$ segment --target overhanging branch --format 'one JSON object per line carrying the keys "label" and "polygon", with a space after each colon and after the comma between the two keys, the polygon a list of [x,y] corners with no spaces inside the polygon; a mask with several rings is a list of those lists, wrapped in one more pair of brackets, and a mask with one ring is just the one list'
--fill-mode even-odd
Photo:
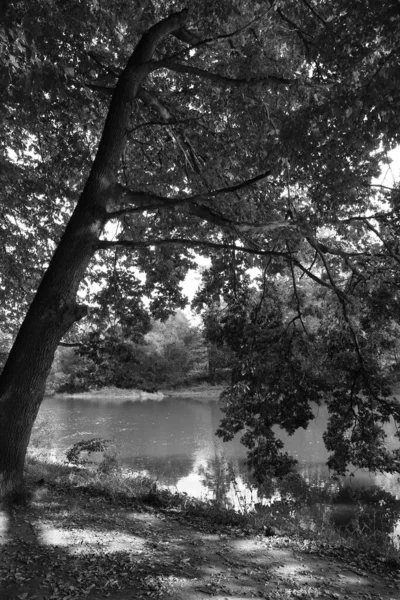
{"label": "overhanging branch", "polygon": [[126,132],[131,113],[131,104],[145,78],[152,70],[152,59],[155,49],[161,40],[183,27],[187,19],[188,11],[184,10],[170,16],[152,26],[142,37],[130,57],[125,68],[119,77],[113,95],[96,155],[87,184],[99,181],[111,181],[115,178],[126,141]]}
{"label": "overhanging branch", "polygon": [[211,200],[224,193],[232,193],[248,187],[253,184],[264,179],[270,175],[271,171],[267,171],[254,177],[234,185],[207,192],[181,198],[175,198],[163,197],[144,191],[135,191],[131,190],[117,183],[114,187],[114,195],[120,194],[120,199],[122,203],[134,204],[135,206],[131,206],[114,211],[108,213],[108,220],[116,219],[124,215],[141,212],[157,210],[161,208],[170,208],[176,206],[199,202],[203,202]]}
{"label": "overhanging branch", "polygon": [[324,254],[329,254],[334,256],[338,256],[343,258],[360,257],[370,256],[372,254],[369,252],[355,252],[343,250],[339,248],[335,248],[328,246],[324,243],[319,242],[319,241],[309,237],[306,237],[307,240],[314,249]]}
{"label": "overhanging branch", "polygon": [[145,103],[148,107],[153,108],[158,112],[163,120],[167,123],[174,120],[173,116],[168,109],[155,95],[148,92],[145,88],[141,87],[138,91],[137,96],[141,101]]}
{"label": "overhanging branch", "polygon": [[312,280],[336,293],[335,288],[325,281],[321,279],[304,266],[289,252],[281,252],[273,250],[264,250],[257,248],[252,248],[237,246],[234,244],[220,244],[208,241],[179,238],[169,238],[167,239],[155,239],[143,241],[119,240],[114,241],[102,240],[97,243],[97,250],[106,250],[118,247],[127,248],[133,250],[152,246],[175,245],[183,245],[190,248],[208,248],[220,250],[233,250],[253,255],[274,257],[283,259],[290,264],[297,267]]}
{"label": "overhanging branch", "polygon": [[258,85],[262,83],[288,85],[296,83],[296,80],[287,78],[277,75],[262,75],[245,79],[233,78],[227,77],[223,75],[215,73],[184,63],[174,61],[170,59],[163,59],[159,61],[151,63],[151,70],[156,70],[164,68],[180,73],[193,75],[213,82],[219,85],[228,86],[241,86]]}
{"label": "overhanging branch", "polygon": [[194,248],[202,247],[216,249],[234,250],[250,254],[270,256],[280,257],[285,259],[289,259],[290,253],[281,252],[272,250],[262,250],[238,246],[234,244],[221,244],[204,240],[197,240],[181,238],[168,238],[164,239],[155,239],[135,241],[121,239],[113,241],[103,240],[98,242],[97,247],[98,250],[113,249],[111,248],[121,247],[137,249],[154,246],[173,245],[183,245],[187,247]]}
{"label": "overhanging branch", "polygon": [[367,226],[380,240],[388,252],[389,255],[398,263],[400,263],[400,258],[393,251],[390,245],[384,239],[376,227],[374,227],[368,220],[364,220]]}
{"label": "overhanging branch", "polygon": [[149,121],[141,123],[127,132],[131,134],[142,128],[147,127],[155,126],[168,127],[175,125],[181,125],[194,122],[199,121],[201,117],[197,118],[192,118],[184,119],[180,120],[172,119],[168,122],[162,121]]}
{"label": "overhanging branch", "polygon": [[[179,147],[188,165],[189,163],[195,172],[199,173],[200,171],[195,154],[185,135],[184,135],[182,140],[180,135],[174,132],[170,125],[176,124],[176,119],[165,105],[153,94],[142,88],[138,92],[137,97],[149,107],[155,109],[163,120],[169,135],[173,142],[175,144]],[[142,125],[140,125],[133,129],[130,133]],[[188,119],[189,121],[193,119]]]}
{"label": "overhanging branch", "polygon": [[387,219],[391,217],[395,217],[394,211],[385,211],[367,215],[356,215],[345,219],[341,219],[337,222],[340,224],[345,224],[350,223],[354,221],[362,221],[366,222],[370,219],[378,220],[382,220]]}
{"label": "overhanging branch", "polygon": [[236,36],[250,27],[255,23],[264,18],[273,8],[272,3],[267,9],[239,28],[231,32],[224,34],[220,34],[211,38],[200,39],[193,31],[183,28],[174,34],[174,37],[185,43],[190,44],[190,47],[185,49],[185,51],[191,50],[202,46],[229,39]]}

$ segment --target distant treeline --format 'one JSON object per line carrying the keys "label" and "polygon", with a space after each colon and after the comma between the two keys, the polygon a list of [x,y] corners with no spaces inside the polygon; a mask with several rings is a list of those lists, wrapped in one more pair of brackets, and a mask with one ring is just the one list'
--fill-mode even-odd
{"label": "distant treeline", "polygon": [[154,391],[161,387],[177,387],[204,381],[217,384],[230,377],[230,351],[207,342],[200,327],[192,325],[182,312],[179,311],[165,321],[153,321],[149,333],[134,339],[121,335],[120,331],[111,328],[102,333],[98,331],[89,334],[75,347],[59,347],[48,382],[48,392],[73,393],[113,386],[126,389],[136,388],[149,391]]}

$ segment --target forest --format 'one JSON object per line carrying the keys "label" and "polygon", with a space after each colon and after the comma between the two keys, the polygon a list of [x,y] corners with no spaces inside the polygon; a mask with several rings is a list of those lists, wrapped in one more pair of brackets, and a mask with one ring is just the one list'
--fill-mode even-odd
{"label": "forest", "polygon": [[76,347],[59,347],[47,381],[46,394],[58,393],[71,394],[113,387],[124,389],[132,389],[153,392],[162,389],[180,389],[202,383],[213,385],[230,383],[232,370],[232,354],[227,347],[221,347],[207,341],[200,327],[192,324],[182,312],[180,310],[165,321],[154,321],[149,324],[150,331],[135,339],[118,337],[118,333],[114,329],[106,335],[93,332],[82,338],[80,345]]}
{"label": "forest", "polygon": [[400,14],[397,0],[318,0],[222,1],[206,0],[197,3],[119,0],[115,1],[3,2],[0,13],[0,231],[0,329],[5,340],[13,340],[0,377],[0,495],[12,494],[22,486],[26,450],[58,348],[73,347],[92,384],[101,387],[106,362],[122,385],[149,384],[151,363],[142,382],[132,365],[144,365],[150,343],[160,358],[158,376],[174,362],[157,337],[163,327],[172,330],[170,317],[188,304],[181,284],[200,256],[208,260],[192,305],[203,321],[201,337],[188,326],[182,337],[201,363],[209,348],[231,373],[223,392],[224,414],[218,433],[226,441],[240,433],[255,478],[287,473],[294,464],[272,429],[276,424],[291,434],[313,420],[312,404],[325,404],[330,412],[324,442],[330,454],[328,466],[342,475],[350,464],[373,471],[400,472],[400,450],[386,448],[384,426],[390,421],[400,424],[400,406],[393,393],[398,371],[398,336],[400,320],[400,189],[395,177],[382,183],[400,139]]}

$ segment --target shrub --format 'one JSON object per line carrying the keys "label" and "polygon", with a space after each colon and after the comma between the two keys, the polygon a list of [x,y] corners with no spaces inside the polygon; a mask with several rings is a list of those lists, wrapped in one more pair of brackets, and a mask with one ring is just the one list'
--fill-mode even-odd
{"label": "shrub", "polygon": [[47,456],[53,445],[54,437],[54,432],[48,420],[46,419],[36,420],[36,422],[32,431],[28,449],[28,454],[33,455],[38,458],[41,457],[43,458]]}
{"label": "shrub", "polygon": [[66,453],[65,455],[68,462],[78,466],[86,465],[89,461],[89,456],[94,453],[101,452],[105,452],[109,447],[111,440],[100,438],[94,438],[87,440],[81,440],[73,445]]}

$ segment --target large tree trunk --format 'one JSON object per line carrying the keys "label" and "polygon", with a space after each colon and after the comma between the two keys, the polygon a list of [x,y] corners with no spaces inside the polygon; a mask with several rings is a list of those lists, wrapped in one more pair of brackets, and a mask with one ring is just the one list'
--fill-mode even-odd
{"label": "large tree trunk", "polygon": [[25,456],[32,428],[44,395],[45,386],[57,346],[71,325],[86,314],[86,308],[78,305],[76,301],[77,290],[91,259],[96,251],[100,235],[107,220],[108,212],[116,202],[115,185],[120,158],[125,144],[127,127],[133,100],[143,79],[150,72],[149,62],[159,41],[169,34],[181,28],[186,19],[186,11],[174,14],[152,27],[142,38],[121,75],[114,93],[95,160],[87,182],[74,212],[41,283],[16,339],[0,378],[0,496],[17,493],[22,486]]}
{"label": "large tree trunk", "polygon": [[86,202],[87,193],[84,192],[45,275],[19,332],[9,356],[0,379],[0,496],[17,490],[22,484],[23,465],[32,427],[44,395],[46,381],[59,342],[74,322],[86,315],[86,308],[76,303],[76,295],[79,284],[94,253],[97,241],[105,222],[104,217],[94,217],[90,211],[81,208]]}

